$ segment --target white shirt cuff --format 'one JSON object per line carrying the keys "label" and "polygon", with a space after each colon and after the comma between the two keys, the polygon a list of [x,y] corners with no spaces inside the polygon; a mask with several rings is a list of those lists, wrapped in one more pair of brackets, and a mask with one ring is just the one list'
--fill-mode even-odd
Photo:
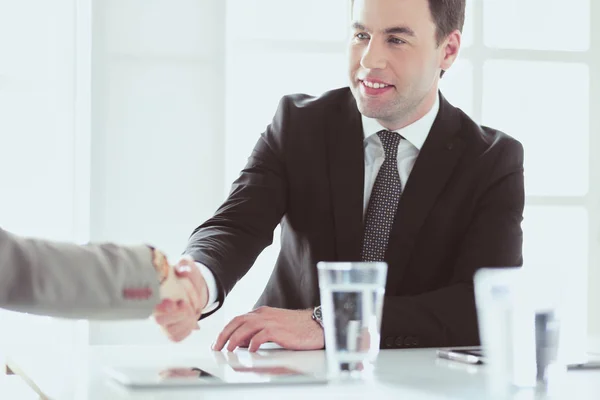
{"label": "white shirt cuff", "polygon": [[208,299],[207,306],[202,310],[202,314],[208,313],[214,310],[219,306],[219,302],[217,302],[218,294],[218,290],[215,278],[213,273],[204,265],[200,263],[196,262],[196,266],[197,265],[207,285],[208,291]]}

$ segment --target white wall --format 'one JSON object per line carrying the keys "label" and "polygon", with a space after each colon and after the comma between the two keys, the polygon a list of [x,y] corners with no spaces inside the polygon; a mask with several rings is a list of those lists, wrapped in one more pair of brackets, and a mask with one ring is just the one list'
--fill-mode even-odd
{"label": "white wall", "polygon": [[[62,240],[79,241],[81,229],[86,223],[86,217],[80,213],[81,181],[75,171],[86,160],[85,150],[79,156],[80,144],[76,128],[77,86],[78,62],[74,37],[77,27],[75,23],[76,9],[74,0],[58,0],[51,2],[40,0],[26,0],[20,1],[0,0],[0,225],[5,229],[23,235]],[[8,312],[0,310],[0,345],[19,343],[69,343],[74,337],[76,323]]]}
{"label": "white wall", "polygon": [[[153,244],[166,251],[171,260],[176,260],[184,249],[191,231],[212,214],[224,198],[223,168],[224,162],[224,2],[219,0],[104,0],[94,2],[93,85],[93,102],[91,239],[129,243],[144,242]],[[153,320],[112,323],[90,322],[90,344],[166,342],[166,338],[158,329]],[[218,331],[219,316],[210,320],[191,340],[213,340]]]}

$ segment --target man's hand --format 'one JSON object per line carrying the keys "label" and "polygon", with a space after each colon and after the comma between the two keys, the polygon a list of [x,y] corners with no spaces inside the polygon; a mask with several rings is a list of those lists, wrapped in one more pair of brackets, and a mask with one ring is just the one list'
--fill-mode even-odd
{"label": "man's hand", "polygon": [[155,320],[164,330],[170,340],[178,342],[186,338],[194,330],[199,329],[198,323],[202,310],[206,307],[208,299],[208,288],[201,273],[191,258],[187,257],[183,257],[173,269],[174,275],[165,281],[162,285],[171,285],[169,286],[161,287],[161,297],[163,297],[163,301],[155,307],[154,314]]}
{"label": "man's hand", "polygon": [[315,350],[324,348],[324,334],[322,329],[316,321],[312,320],[312,310],[291,310],[267,307],[261,307],[251,312],[234,318],[223,330],[218,336],[212,350],[221,351],[228,341],[227,351],[233,351],[238,347],[249,347],[249,352],[256,352],[263,343],[273,342],[287,349],[296,350]]}

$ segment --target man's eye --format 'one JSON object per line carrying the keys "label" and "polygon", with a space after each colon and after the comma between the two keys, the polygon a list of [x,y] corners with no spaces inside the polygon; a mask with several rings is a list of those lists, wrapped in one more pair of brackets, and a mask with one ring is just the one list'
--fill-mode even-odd
{"label": "man's eye", "polygon": [[398,44],[398,45],[407,43],[401,39],[393,37],[392,36],[389,40],[390,43],[394,44]]}
{"label": "man's eye", "polygon": [[368,35],[364,33],[357,33],[355,36],[357,39],[362,40],[368,39]]}

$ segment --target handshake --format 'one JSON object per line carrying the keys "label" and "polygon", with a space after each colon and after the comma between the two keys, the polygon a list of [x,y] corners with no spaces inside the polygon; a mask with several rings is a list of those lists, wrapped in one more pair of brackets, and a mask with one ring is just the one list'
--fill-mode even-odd
{"label": "handshake", "polygon": [[[257,351],[265,342],[273,342],[286,349],[301,350],[314,350],[324,348],[324,334],[321,325],[313,319],[313,309],[291,310],[264,306],[233,319],[226,325],[216,339],[212,347],[213,350],[220,351],[226,347],[229,352],[239,347],[246,347],[252,352]],[[208,286],[199,268],[191,257],[184,256],[176,265],[171,266],[160,252],[154,250],[154,265],[158,273],[161,302],[155,306],[153,316],[171,341],[179,342],[199,328],[198,321],[207,305],[209,297]]]}
{"label": "handshake", "polygon": [[193,331],[199,329],[198,321],[208,301],[208,287],[198,267],[190,257],[185,256],[176,264],[171,266],[162,253],[154,250],[154,265],[159,275],[160,287],[160,296],[161,302],[155,306],[153,313],[154,318],[170,340],[178,342],[184,339]]}

